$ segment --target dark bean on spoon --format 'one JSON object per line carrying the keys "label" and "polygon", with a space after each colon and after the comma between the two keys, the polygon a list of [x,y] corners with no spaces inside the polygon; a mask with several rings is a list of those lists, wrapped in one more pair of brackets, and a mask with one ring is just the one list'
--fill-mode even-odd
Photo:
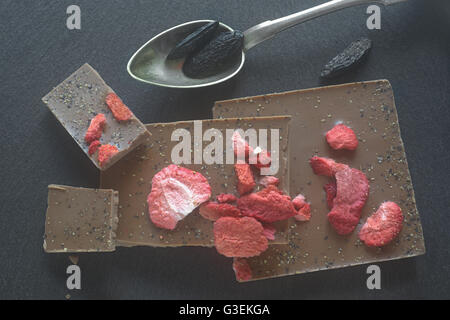
{"label": "dark bean on spoon", "polygon": [[224,32],[220,34],[210,42],[202,49],[198,52],[188,57],[183,66],[183,71],[186,76],[193,78],[204,78],[216,74],[232,65],[239,57],[242,54],[243,42],[244,37],[241,31],[236,30],[232,32]]}
{"label": "dark bean on spoon", "polygon": [[170,60],[181,59],[203,48],[208,42],[212,40],[217,30],[219,25],[219,21],[215,21],[206,24],[190,34],[176,45],[170,52],[166,59]]}

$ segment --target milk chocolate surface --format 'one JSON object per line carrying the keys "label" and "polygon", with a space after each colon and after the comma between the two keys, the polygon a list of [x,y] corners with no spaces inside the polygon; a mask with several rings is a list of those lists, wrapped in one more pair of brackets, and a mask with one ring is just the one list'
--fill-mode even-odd
{"label": "milk chocolate surface", "polygon": [[[253,279],[269,278],[294,274],[421,255],[425,253],[425,246],[419,214],[416,207],[413,188],[399,126],[392,88],[387,80],[356,83],[216,102],[213,111],[215,118],[255,116],[291,115],[289,147],[290,185],[291,197],[302,192],[311,203],[312,217],[310,222],[299,222],[291,226],[288,245],[271,245],[269,249],[260,256],[248,260],[253,271]],[[369,198],[362,212],[360,223],[354,232],[347,236],[339,236],[330,225],[327,218],[328,211],[323,186],[329,181],[327,177],[314,175],[307,160],[314,155],[329,157],[363,171],[368,177],[370,184]],[[367,248],[358,238],[358,233],[363,223],[385,201],[394,201],[401,207],[405,217],[402,232],[393,242],[383,248]],[[352,128],[358,136],[359,145],[356,151],[335,151],[328,146],[324,134],[338,122],[342,122]]]}
{"label": "milk chocolate surface", "polygon": [[117,227],[118,220],[117,213],[119,196],[117,191],[111,190],[107,190],[80,188],[58,185],[48,185],[48,206],[46,216],[44,242],[44,250],[49,253],[64,252],[107,252],[115,250],[115,231]]}
{"label": "milk chocolate surface", "polygon": [[[186,129],[191,135],[191,163],[194,163],[194,151],[204,149],[212,142],[204,140],[202,144],[195,141],[194,136],[194,121],[184,121],[182,122],[154,124],[146,125],[153,135],[142,145],[121,160],[109,170],[101,173],[101,187],[117,189],[120,195],[119,218],[119,224],[117,234],[117,244],[124,246],[156,246],[160,247],[191,246],[203,246],[210,247],[214,245],[213,229],[213,222],[202,217],[198,212],[198,208],[178,223],[176,228],[171,231],[158,228],[152,222],[149,217],[146,199],[151,190],[152,179],[155,174],[172,163],[171,156],[173,147],[179,144],[179,140],[171,141],[172,132],[177,129]],[[283,116],[281,117],[271,117],[199,121],[202,125],[201,137],[209,129],[218,129],[222,134],[224,139],[223,158],[225,163],[227,147],[233,154],[231,140],[226,144],[226,129],[279,129],[279,169],[276,175],[280,180],[280,188],[288,192],[288,185],[287,181],[288,171],[287,161],[288,157],[288,124],[291,117]],[[207,178],[212,190],[212,201],[220,193],[231,193],[237,196],[237,181],[233,164],[204,164],[178,164],[182,166],[201,173]],[[287,235],[288,221],[282,221],[275,225],[277,229],[276,238],[272,243],[287,243]],[[268,136],[267,149],[271,149],[270,130]]]}
{"label": "milk chocolate surface", "polygon": [[[113,91],[104,81],[96,71],[88,64],[84,64],[81,68],[76,71],[42,99],[54,115],[85,153],[100,170],[106,170],[121,158],[141,143],[146,137],[150,135],[143,124],[133,115],[130,120],[120,122],[116,120],[105,102],[106,95]],[[98,113],[103,113],[106,118],[106,124],[100,142],[103,144],[108,144],[115,145],[119,151],[101,168],[98,162],[98,152],[95,152],[91,157],[88,153],[89,144],[85,142],[84,137],[91,121]]]}

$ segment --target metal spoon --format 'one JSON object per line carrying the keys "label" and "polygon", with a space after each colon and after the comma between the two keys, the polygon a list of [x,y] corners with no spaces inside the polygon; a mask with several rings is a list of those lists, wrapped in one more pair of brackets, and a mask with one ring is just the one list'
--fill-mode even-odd
{"label": "metal spoon", "polygon": [[[280,32],[301,23],[329,13],[349,7],[363,4],[376,3],[382,4],[386,6],[407,0],[333,0],[306,10],[277,19],[264,22],[257,25],[249,29],[244,32],[244,45],[241,57],[227,70],[206,78],[198,79],[193,79],[188,77],[183,74],[182,69],[183,59],[171,61],[166,60],[167,55],[176,44],[198,28],[213,20],[200,20],[184,23],[169,29],[157,35],[142,46],[130,59],[127,66],[127,70],[132,77],[140,81],[147,83],[165,87],[180,88],[195,88],[209,86],[223,82],[233,77],[241,70],[245,60],[245,52],[260,43],[271,38]],[[219,31],[233,31],[233,29],[220,22]]]}

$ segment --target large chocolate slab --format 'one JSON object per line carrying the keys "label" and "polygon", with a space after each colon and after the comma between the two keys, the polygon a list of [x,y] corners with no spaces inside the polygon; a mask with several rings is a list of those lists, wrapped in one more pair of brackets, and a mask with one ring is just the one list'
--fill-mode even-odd
{"label": "large chocolate slab", "polygon": [[[58,120],[65,128],[85,153],[100,170],[106,170],[121,158],[145,140],[150,135],[143,124],[133,115],[130,120],[120,122],[116,120],[105,102],[105,99],[108,93],[114,92],[104,81],[96,71],[89,64],[85,64],[77,70],[42,99]],[[90,156],[88,152],[89,145],[84,141],[85,134],[89,126],[91,119],[100,113],[104,113],[107,121],[100,142],[103,144],[109,144],[114,145],[118,148],[119,152],[112,157],[108,162],[101,167],[98,162],[97,153]]]}
{"label": "large chocolate slab", "polygon": [[48,206],[46,216],[44,242],[44,250],[49,253],[66,252],[107,252],[115,250],[115,231],[117,227],[118,219],[117,215],[118,203],[118,193],[113,190],[105,190],[81,188],[58,185],[48,185]]}
{"label": "large chocolate slab", "polygon": [[[254,116],[267,116],[283,114],[292,115],[289,144],[290,190],[292,196],[302,192],[312,204],[312,220],[307,223],[297,223],[290,232],[288,245],[273,245],[259,257],[249,259],[255,279],[274,277],[387,260],[416,256],[426,253],[421,224],[415,201],[413,188],[399,126],[392,88],[387,79],[304,90],[225,101],[216,102],[213,110],[214,118]],[[307,160],[314,155],[329,157],[362,170],[367,176],[370,182],[370,193],[368,201],[363,210],[360,224],[350,236],[340,236],[331,228],[326,216],[329,211],[326,204],[323,186],[329,179],[314,175]],[[362,224],[379,206],[382,202],[392,200],[400,205],[405,217],[403,229],[397,239],[383,248],[368,248],[358,240],[358,232]],[[334,151],[327,145],[324,134],[340,120],[355,130],[360,143],[356,151]]]}
{"label": "large chocolate slab", "polygon": [[[184,219],[178,222],[176,229],[172,231],[160,229],[151,222],[148,213],[147,197],[151,190],[151,182],[154,175],[162,169],[172,163],[171,156],[173,147],[180,142],[171,140],[171,136],[175,129],[186,129],[191,135],[192,139],[191,143],[192,149],[191,159],[193,163],[195,150],[201,150],[211,143],[210,141],[196,142],[194,138],[194,121],[184,121],[183,122],[152,124],[146,125],[153,134],[146,142],[124,158],[109,170],[101,173],[101,187],[118,189],[120,195],[119,218],[119,224],[117,234],[117,244],[124,246],[154,246],[163,247],[186,246],[203,246],[210,247],[214,245],[214,240],[212,231],[213,223],[199,215],[198,208]],[[226,129],[279,129],[279,156],[280,168],[276,176],[280,178],[280,187],[288,192],[288,185],[287,181],[288,171],[287,160],[288,156],[288,124],[290,120],[289,116],[276,117],[216,120],[205,120],[196,122],[202,124],[201,137],[206,130],[214,128],[221,132],[225,141]],[[232,193],[237,195],[236,185],[237,181],[233,164],[180,164],[184,167],[200,172],[208,179],[212,189],[212,198],[221,193]],[[277,229],[276,238],[272,243],[287,243],[287,220],[276,224]],[[224,161],[227,149],[224,146]],[[269,139],[268,148],[272,147]],[[227,146],[232,148],[231,143]]]}

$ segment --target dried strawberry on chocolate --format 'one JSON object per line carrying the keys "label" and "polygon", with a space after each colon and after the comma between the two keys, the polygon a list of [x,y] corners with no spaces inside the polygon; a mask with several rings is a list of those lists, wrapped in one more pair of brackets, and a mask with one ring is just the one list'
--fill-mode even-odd
{"label": "dried strawberry on chocolate", "polygon": [[338,234],[345,235],[351,233],[356,227],[359,222],[361,215],[361,211],[367,200],[369,193],[369,183],[364,173],[356,169],[348,167],[337,172],[335,178],[336,176],[337,191],[336,196],[333,202],[333,207],[328,215],[328,219]]}
{"label": "dried strawberry on chocolate", "polygon": [[90,122],[90,124],[87,131],[85,135],[85,143],[90,144],[95,141],[100,139],[102,135],[103,130],[106,123],[106,118],[104,114],[98,113]]}
{"label": "dried strawberry on chocolate", "polygon": [[294,220],[295,219],[298,221],[303,221],[301,222],[308,221],[311,219],[311,208],[309,203],[305,203],[305,205],[300,209],[298,211],[297,215],[294,216]]}
{"label": "dried strawberry on chocolate", "polygon": [[233,261],[233,269],[235,273],[236,279],[238,281],[247,281],[252,279],[252,271],[247,259],[243,258],[234,258]]}
{"label": "dried strawberry on chocolate", "polygon": [[89,155],[93,155],[99,148],[101,145],[100,141],[98,140],[93,141],[89,146],[88,151],[88,153]]}
{"label": "dried strawberry on chocolate", "polygon": [[260,184],[265,187],[267,187],[270,185],[278,186],[280,181],[279,180],[277,177],[273,176],[264,176],[259,180],[259,184]]}
{"label": "dried strawberry on chocolate", "polygon": [[309,161],[314,173],[318,175],[322,175],[330,177],[334,177],[337,171],[341,170],[349,166],[336,162],[332,159],[323,157],[313,156]]}
{"label": "dried strawberry on chocolate", "polygon": [[253,148],[249,146],[249,145],[245,140],[240,134],[238,131],[235,131],[232,136],[233,147],[234,153],[238,158],[238,160],[243,161],[247,159],[248,159],[249,154],[253,152]]}
{"label": "dried strawberry on chocolate", "polygon": [[370,216],[359,232],[359,237],[368,247],[380,247],[388,244],[400,233],[403,223],[403,216],[401,208],[395,202],[384,202],[375,213]]}
{"label": "dried strawberry on chocolate", "polygon": [[229,216],[234,217],[238,217],[242,216],[239,209],[235,206],[228,203],[221,203],[210,201],[202,204],[199,208],[199,212],[201,216],[208,220],[215,221],[222,217]]}
{"label": "dried strawberry on chocolate", "polygon": [[223,194],[219,194],[216,198],[219,203],[233,203],[237,201],[237,197],[232,194],[225,194],[221,193]]}
{"label": "dried strawberry on chocolate", "polygon": [[215,222],[213,230],[214,232],[215,246],[218,252],[223,255],[229,257],[238,257],[242,258],[258,256],[268,248],[268,241],[264,233],[264,229],[261,223],[255,219],[250,217],[235,218],[233,217],[222,217]]}
{"label": "dried strawberry on chocolate", "polygon": [[294,206],[297,211],[297,215],[293,217],[298,221],[309,221],[311,218],[311,209],[310,204],[306,202],[306,199],[304,195],[300,194],[299,193],[292,201],[292,202]]}
{"label": "dried strawberry on chocolate", "polygon": [[256,185],[251,168],[249,164],[244,163],[242,164],[236,164],[234,165],[235,171],[237,178],[237,189],[240,195],[243,195],[249,193],[253,190]]}
{"label": "dried strawberry on chocolate", "polygon": [[133,115],[131,111],[115,93],[111,92],[106,97],[105,101],[109,108],[113,114],[114,118],[118,121],[125,121],[130,120]]}
{"label": "dried strawberry on chocolate", "polygon": [[263,222],[271,223],[272,222],[284,220],[296,215],[297,211],[291,201],[290,197],[286,195],[275,186],[271,185],[259,192],[246,195],[238,199],[237,206],[243,215],[253,217]]}
{"label": "dried strawberry on chocolate", "polygon": [[292,202],[296,210],[301,210],[299,209],[303,208],[306,203],[306,199],[304,195],[300,194],[299,193],[292,201]]}
{"label": "dried strawberry on chocolate", "polygon": [[350,167],[344,164],[340,164],[329,158],[323,158],[315,156],[309,160],[314,173],[335,178],[337,188],[335,198],[333,199],[332,208],[328,215],[328,220],[339,235],[345,235],[351,233],[355,228],[359,222],[362,209],[366,202],[369,194],[369,183],[364,173],[359,170]]}
{"label": "dried strawberry on chocolate", "polygon": [[118,148],[114,145],[106,144],[105,145],[101,145],[98,149],[98,161],[100,166],[103,167],[107,164],[112,157],[119,152]]}
{"label": "dried strawberry on chocolate", "polygon": [[170,165],[157,173],[152,180],[152,187],[151,192],[148,196],[147,201],[151,220],[157,226],[161,228],[172,230],[176,227],[177,223],[188,215],[197,207],[208,200],[211,196],[211,188],[206,178],[198,172],[194,171],[175,165]]}
{"label": "dried strawberry on chocolate", "polygon": [[331,148],[338,150],[344,149],[349,150],[355,150],[358,145],[358,140],[356,135],[352,129],[343,124],[338,124],[326,133],[326,139]]}
{"label": "dried strawberry on chocolate", "polygon": [[269,167],[271,163],[271,157],[269,152],[259,147],[254,148],[248,144],[244,138],[240,134],[238,131],[234,131],[232,138],[233,144],[233,148],[234,152],[237,157],[238,161],[237,163],[241,163],[241,161],[246,161],[251,164],[258,168]]}
{"label": "dried strawberry on chocolate", "polygon": [[270,240],[275,240],[275,237],[276,229],[272,224],[266,223],[264,225],[263,223],[264,232],[263,232],[267,239]]}
{"label": "dried strawberry on chocolate", "polygon": [[336,196],[337,192],[337,186],[335,181],[329,183],[324,186],[324,190],[326,194],[326,199],[328,207],[330,210],[332,209],[334,204],[334,200]]}

